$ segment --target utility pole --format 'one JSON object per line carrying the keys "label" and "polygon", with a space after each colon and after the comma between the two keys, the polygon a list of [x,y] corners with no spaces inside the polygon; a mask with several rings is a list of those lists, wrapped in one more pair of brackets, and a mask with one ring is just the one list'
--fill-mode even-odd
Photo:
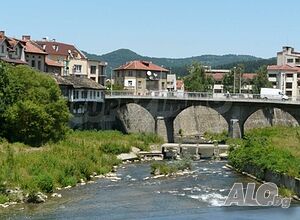
{"label": "utility pole", "polygon": [[110,87],[111,97],[112,95],[112,85],[113,87],[112,80],[112,67],[110,67],[110,71],[111,69],[110,74],[110,78],[111,78],[110,83]]}
{"label": "utility pole", "polygon": [[236,88],[235,84],[236,78],[235,80],[236,68],[235,66],[233,69],[234,76],[233,89],[233,93],[235,93],[235,86]]}
{"label": "utility pole", "polygon": [[241,74],[241,70],[239,73],[240,80],[239,78],[239,92],[241,95],[241,84],[242,80],[241,79],[242,75]]}

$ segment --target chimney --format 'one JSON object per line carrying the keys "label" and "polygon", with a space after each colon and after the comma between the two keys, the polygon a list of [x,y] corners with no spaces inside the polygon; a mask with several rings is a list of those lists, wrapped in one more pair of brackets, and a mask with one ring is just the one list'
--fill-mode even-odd
{"label": "chimney", "polygon": [[5,34],[5,31],[0,31],[0,38],[4,38]]}
{"label": "chimney", "polygon": [[52,39],[52,42],[56,42],[56,39]]}
{"label": "chimney", "polygon": [[23,35],[22,38],[23,41],[27,41],[31,40],[31,36],[29,35]]}

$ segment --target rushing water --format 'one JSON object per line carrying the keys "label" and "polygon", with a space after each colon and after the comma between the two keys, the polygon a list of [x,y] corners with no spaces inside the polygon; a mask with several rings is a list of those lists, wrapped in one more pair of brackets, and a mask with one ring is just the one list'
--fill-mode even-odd
{"label": "rushing water", "polygon": [[61,191],[63,198],[51,199],[44,204],[36,205],[21,205],[0,211],[0,219],[121,219],[164,219],[168,220],[181,219],[243,219],[300,219],[300,204],[294,204],[288,209],[276,207],[221,207],[230,189],[234,182],[240,182],[245,183],[252,182],[252,180],[227,169],[224,166],[225,162],[217,162],[201,161],[193,163],[193,168],[194,172],[183,176],[154,179],[150,179],[150,168],[149,163],[135,164],[126,165],[118,170],[117,175],[122,179],[118,181],[112,181],[108,179],[99,179],[97,183],[76,187],[72,189]]}

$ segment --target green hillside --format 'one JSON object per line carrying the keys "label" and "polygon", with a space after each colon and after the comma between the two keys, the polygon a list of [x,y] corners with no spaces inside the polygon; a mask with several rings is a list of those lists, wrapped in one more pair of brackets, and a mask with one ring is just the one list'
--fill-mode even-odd
{"label": "green hillside", "polygon": [[[230,67],[239,63],[243,63],[247,68],[247,70],[258,69],[255,67],[261,63],[272,63],[272,61],[267,60],[252,56],[248,55],[236,55],[232,54],[224,55],[204,55],[192,57],[184,58],[160,58],[144,56],[138,54],[128,49],[121,49],[105,54],[101,55],[91,54],[83,51],[85,55],[89,58],[108,62],[108,70],[110,67],[115,68],[129,61],[134,60],[144,60],[151,61],[156,64],[161,65],[169,69],[173,72],[179,75],[187,75],[187,67],[194,61],[200,62],[204,65],[208,65],[214,67]],[[248,68],[248,62],[250,66],[254,66]]]}

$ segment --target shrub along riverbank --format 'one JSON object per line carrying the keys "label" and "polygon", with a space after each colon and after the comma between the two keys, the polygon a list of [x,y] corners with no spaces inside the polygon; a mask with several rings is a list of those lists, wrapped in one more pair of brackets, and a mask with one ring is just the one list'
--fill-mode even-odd
{"label": "shrub along riverbank", "polygon": [[247,167],[251,166],[258,167],[262,170],[269,170],[277,173],[286,174],[293,177],[300,177],[300,127],[272,127],[266,128],[254,129],[248,132],[243,140],[228,140],[231,142],[231,146],[229,156],[229,164],[242,171],[245,171]]}
{"label": "shrub along riverbank", "polygon": [[35,148],[19,143],[9,143],[4,140],[0,141],[0,204],[9,201],[13,201],[17,199],[12,197],[7,191],[16,187],[20,187],[24,192],[24,194],[28,193],[32,195],[39,191],[47,193],[51,193],[56,187],[75,186],[81,179],[90,180],[92,173],[103,174],[110,172],[113,166],[121,162],[116,157],[117,154],[130,152],[131,147],[137,147],[143,150],[148,150],[150,145],[162,143],[162,139],[154,134],[135,134],[125,135],[116,131],[73,131],[68,134],[64,140],[56,143],[49,143],[39,148]]}

